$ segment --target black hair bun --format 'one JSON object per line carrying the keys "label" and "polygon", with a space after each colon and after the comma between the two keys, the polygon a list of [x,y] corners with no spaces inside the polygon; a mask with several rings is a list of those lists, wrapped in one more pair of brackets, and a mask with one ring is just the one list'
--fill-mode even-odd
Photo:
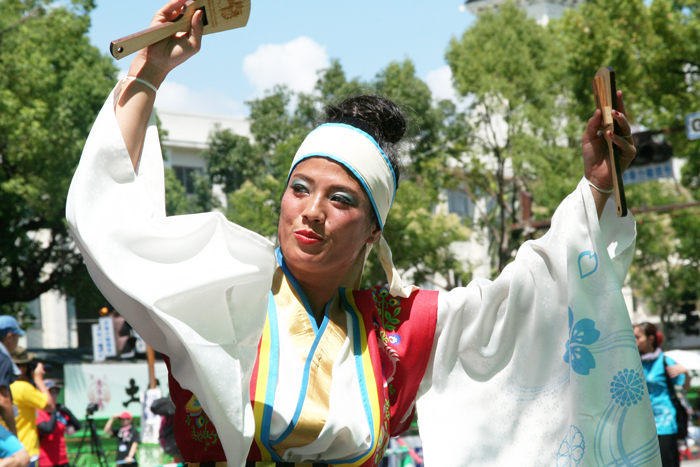
{"label": "black hair bun", "polygon": [[400,141],[406,132],[407,124],[404,114],[400,107],[392,101],[375,95],[361,95],[348,98],[334,106],[326,107],[326,118],[328,122],[339,123],[347,123],[354,126],[359,127],[353,120],[357,120],[370,127],[371,131],[361,128],[374,137],[381,146],[385,143],[394,144]]}
{"label": "black hair bun", "polygon": [[401,108],[391,100],[374,95],[359,95],[347,98],[336,105],[330,105],[325,108],[325,123],[344,123],[355,127],[364,131],[374,138],[389,160],[394,172],[398,184],[401,174],[401,163],[396,144],[403,138],[407,129],[407,120]]}

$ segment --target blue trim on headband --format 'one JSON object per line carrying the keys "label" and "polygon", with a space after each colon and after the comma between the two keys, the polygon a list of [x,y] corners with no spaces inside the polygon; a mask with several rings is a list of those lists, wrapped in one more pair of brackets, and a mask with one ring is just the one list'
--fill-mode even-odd
{"label": "blue trim on headband", "polygon": [[[287,184],[289,183],[289,179],[295,167],[301,162],[309,158],[316,157],[321,157],[329,159],[340,164],[351,172],[362,186],[370,201],[377,218],[381,230],[383,230],[383,221],[377,207],[371,192],[364,178],[352,167],[343,160],[334,155],[326,153],[312,153],[300,157],[296,164],[295,164],[290,168],[290,172],[287,180]],[[393,205],[393,198],[392,203]]]}
{"label": "blue trim on headband", "polygon": [[[362,176],[347,162],[334,155],[326,153],[311,153],[301,156],[290,168],[286,184],[288,185],[292,172],[297,165],[308,158],[315,157],[322,157],[330,159],[340,164],[349,170],[360,183],[367,194],[380,225],[380,229],[383,230],[383,222],[370,189]],[[310,132],[308,136],[312,133],[323,127],[339,127],[357,132],[373,143],[382,156],[391,174],[394,186],[391,202],[389,208],[393,206],[397,189],[397,183],[395,171],[387,156],[374,138],[366,132],[358,128],[348,124],[340,123],[327,123],[319,126]]]}
{"label": "blue trim on headband", "polygon": [[[327,123],[321,125],[312,131],[309,135],[320,128],[330,126],[340,127],[352,130],[362,135],[372,142],[378,150],[384,159],[391,173],[394,184],[394,196],[397,190],[397,184],[396,175],[394,171],[393,167],[390,161],[382,149],[374,138],[370,135],[364,131],[358,128],[348,124],[338,123]],[[393,203],[393,196],[392,198],[392,205]]]}

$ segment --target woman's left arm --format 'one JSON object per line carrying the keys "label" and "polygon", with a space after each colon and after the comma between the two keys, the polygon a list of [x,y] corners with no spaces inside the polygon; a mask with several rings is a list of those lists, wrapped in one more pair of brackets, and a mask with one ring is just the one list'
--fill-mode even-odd
{"label": "woman's left arm", "polygon": [[[599,418],[591,417],[621,402],[611,398],[611,386],[622,377],[643,382],[638,352],[621,288],[634,253],[635,225],[632,215],[619,219],[611,205],[603,212],[609,196],[589,186],[593,184],[604,191],[613,188],[606,138],[597,136],[601,118],[598,110],[589,121],[582,139],[586,181],[582,179],[576,190],[564,199],[552,217],[550,230],[541,238],[527,242],[518,249],[514,260],[492,281],[481,279],[438,295],[437,324],[430,361],[421,384],[417,406],[424,449],[432,457],[427,463],[453,465],[456,458],[461,461],[485,457],[495,440],[507,439],[499,458],[524,465],[551,462],[550,456],[566,445],[561,439],[595,439],[601,426]],[[657,437],[651,405],[634,400],[636,408],[623,419],[605,419],[606,430],[619,434],[626,444]],[[631,139],[611,136],[620,149],[621,170],[628,166],[636,152]],[[630,132],[621,96],[618,92],[619,113],[614,115],[625,137]],[[493,420],[510,420],[500,428],[493,427]],[[535,431],[540,451],[531,451]],[[471,420],[466,433],[463,420]],[[547,407],[557,406],[556,416]]]}
{"label": "woman's left arm", "polygon": [[68,425],[74,428],[75,432],[81,428],[81,424],[79,420],[75,416],[65,405],[60,405],[60,411],[66,415],[67,419]]}
{"label": "woman's left arm", "polygon": [[134,440],[131,444],[130,449],[128,455],[124,460],[128,463],[131,463],[135,461],[135,456],[138,448],[138,444],[139,444],[138,440]]}
{"label": "woman's left arm", "polygon": [[602,114],[600,110],[596,110],[594,114],[588,122],[582,138],[582,149],[584,160],[584,166],[585,176],[591,186],[590,188],[594,198],[599,218],[600,218],[610,194],[599,191],[594,186],[603,190],[613,190],[613,179],[610,159],[608,151],[607,140],[612,139],[613,143],[620,148],[619,159],[622,174],[637,154],[631,135],[631,130],[623,100],[622,91],[617,91],[617,107],[619,111],[612,111],[613,118],[618,124],[622,135],[616,135],[609,131],[599,135],[599,129],[601,125]]}
{"label": "woman's left arm", "polygon": [[668,374],[671,379],[674,379],[684,374],[685,378],[683,384],[683,392],[686,393],[690,390],[690,381],[691,379],[687,369],[682,365],[678,363],[667,367],[666,370]]}

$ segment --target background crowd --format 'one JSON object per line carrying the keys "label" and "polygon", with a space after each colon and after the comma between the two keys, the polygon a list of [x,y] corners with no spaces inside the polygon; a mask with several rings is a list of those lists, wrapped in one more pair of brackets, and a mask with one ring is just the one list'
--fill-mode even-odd
{"label": "background crowd", "polygon": [[[81,422],[66,406],[58,402],[61,386],[57,381],[43,379],[46,372],[43,363],[35,361],[34,354],[18,346],[18,339],[25,334],[14,317],[4,315],[0,318],[0,467],[66,467],[70,464],[65,437],[73,434],[81,428]],[[132,415],[127,411],[110,417],[103,430],[106,435],[116,437],[118,441],[116,461],[118,465],[137,466],[136,455],[140,437],[132,422]],[[112,426],[117,418],[120,422],[119,426]]]}

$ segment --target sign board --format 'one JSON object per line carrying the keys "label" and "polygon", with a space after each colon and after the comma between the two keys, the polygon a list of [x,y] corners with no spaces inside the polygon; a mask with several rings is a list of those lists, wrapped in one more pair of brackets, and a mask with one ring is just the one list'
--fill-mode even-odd
{"label": "sign board", "polygon": [[623,175],[623,181],[625,185],[629,185],[637,183],[656,180],[664,178],[673,178],[673,170],[672,161],[670,160],[665,162],[657,164],[652,164],[641,166],[628,167],[626,171]]}
{"label": "sign board", "polygon": [[96,362],[101,362],[105,361],[106,357],[104,348],[104,344],[102,334],[102,327],[97,323],[91,325],[92,334],[93,354],[93,360]]}
{"label": "sign board", "polygon": [[[136,362],[111,361],[106,363],[96,363],[68,364],[64,365],[65,397],[65,404],[75,413],[78,418],[83,419],[87,405],[94,402],[99,406],[94,416],[98,419],[104,419],[127,410],[135,417],[143,417],[142,393],[147,390],[149,382],[148,367],[146,361]],[[157,361],[155,365],[155,374],[164,396],[168,391],[168,374],[165,362]]]}
{"label": "sign board", "polygon": [[147,389],[146,391],[141,393],[142,412],[141,423],[141,442],[149,444],[159,444],[159,431],[161,423],[161,416],[155,414],[151,411],[151,407],[154,402],[162,397],[162,392],[160,388],[156,388],[154,389]]}
{"label": "sign board", "polygon": [[135,348],[135,352],[141,354],[142,354],[146,353],[147,349],[147,345],[143,339],[134,330],[134,333],[136,337]]}
{"label": "sign board", "polygon": [[692,140],[700,138],[700,112],[690,114],[686,115],[686,130],[688,139]]}
{"label": "sign board", "polygon": [[117,350],[115,338],[114,323],[112,317],[108,316],[99,318],[99,323],[102,333],[104,353],[106,357],[113,357],[117,356]]}

